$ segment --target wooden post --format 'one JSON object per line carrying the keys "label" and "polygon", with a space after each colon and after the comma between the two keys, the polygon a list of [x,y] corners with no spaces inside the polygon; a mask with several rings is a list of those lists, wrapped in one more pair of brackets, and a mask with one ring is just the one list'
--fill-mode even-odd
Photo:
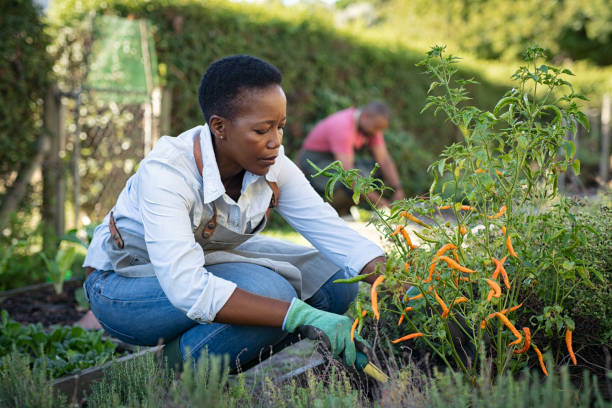
{"label": "wooden post", "polygon": [[57,249],[58,238],[64,234],[65,222],[64,204],[65,200],[65,186],[64,182],[62,157],[65,147],[65,132],[64,119],[65,111],[62,104],[60,95],[56,87],[49,90],[44,102],[44,127],[49,135],[49,148],[45,157],[42,168],[43,186],[42,212],[43,227],[43,251],[53,252]]}
{"label": "wooden post", "polygon": [[599,177],[603,185],[607,184],[609,178],[610,166],[610,121],[611,107],[610,94],[608,93],[603,95],[601,118],[601,147],[600,168]]}
{"label": "wooden post", "polygon": [[80,224],[80,198],[81,182],[79,166],[81,157],[81,136],[80,115],[81,91],[79,90],[75,96],[75,104],[74,117],[75,133],[73,143],[72,165],[73,175],[73,203],[74,223],[73,228],[78,229]]}
{"label": "wooden post", "polygon": [[172,98],[172,93],[169,88],[163,87],[161,94],[161,109],[159,121],[160,135],[162,136],[167,135],[171,135],[171,120]]}

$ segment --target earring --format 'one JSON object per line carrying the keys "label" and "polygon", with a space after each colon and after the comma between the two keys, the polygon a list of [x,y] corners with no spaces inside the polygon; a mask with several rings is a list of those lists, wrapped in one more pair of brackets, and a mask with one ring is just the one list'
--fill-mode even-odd
{"label": "earring", "polygon": [[219,139],[221,140],[224,140],[225,138],[225,137],[221,135],[220,137],[219,135]]}

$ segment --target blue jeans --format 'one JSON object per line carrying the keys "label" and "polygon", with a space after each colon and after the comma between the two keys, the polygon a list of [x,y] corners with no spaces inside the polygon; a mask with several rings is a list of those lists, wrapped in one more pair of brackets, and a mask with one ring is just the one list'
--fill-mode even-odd
{"label": "blue jeans", "polygon": [[[140,278],[127,278],[110,271],[96,271],[89,275],[84,286],[93,312],[105,330],[114,337],[131,344],[150,346],[168,342],[180,336],[180,350],[184,359],[191,358],[197,360],[205,347],[210,354],[222,355],[229,354],[230,370],[248,367],[297,340],[297,336],[288,333],[279,328],[233,325],[218,323],[200,324],[188,318],[184,312],[176,308],[169,302],[156,277]],[[270,269],[258,265],[246,263],[226,263],[207,266],[207,270],[217,276],[236,283],[239,288],[261,295],[287,301],[291,301],[297,294],[287,280]],[[315,308],[340,314],[345,312],[358,291],[358,284],[334,284],[332,280],[349,277],[344,270],[339,270],[306,302]]]}

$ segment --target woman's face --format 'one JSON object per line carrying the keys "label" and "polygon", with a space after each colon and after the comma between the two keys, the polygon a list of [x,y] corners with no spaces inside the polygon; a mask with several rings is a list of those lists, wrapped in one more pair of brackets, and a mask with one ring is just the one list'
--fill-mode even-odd
{"label": "woman's face", "polygon": [[216,135],[217,160],[222,179],[237,174],[244,169],[258,175],[265,175],[274,163],[278,155],[283,136],[283,128],[286,122],[286,97],[280,85],[272,85],[261,89],[245,89],[237,97],[237,112],[231,120],[215,116],[211,117],[210,123],[212,132]]}

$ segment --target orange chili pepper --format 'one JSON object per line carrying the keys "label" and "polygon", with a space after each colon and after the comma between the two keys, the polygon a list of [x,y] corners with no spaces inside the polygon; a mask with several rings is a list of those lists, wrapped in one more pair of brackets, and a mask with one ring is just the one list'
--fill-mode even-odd
{"label": "orange chili pepper", "polygon": [[441,256],[437,259],[445,261],[450,268],[458,270],[462,272],[469,273],[474,273],[477,272],[473,270],[465,267],[459,264],[459,263],[452,259],[446,256]]}
{"label": "orange chili pepper", "polygon": [[413,249],[417,248],[417,246],[413,244],[408,233],[403,226],[398,226],[395,231],[391,234],[391,236],[395,236],[399,233],[401,233],[410,248]]}
{"label": "orange chili pepper", "polygon": [[419,299],[423,297],[422,293],[418,293],[420,294],[414,296],[407,299],[409,301]]}
{"label": "orange chili pepper", "polygon": [[496,169],[496,173],[499,177],[500,176],[502,175],[501,171],[497,170]]}
{"label": "orange chili pepper", "polygon": [[476,175],[477,174],[486,172],[481,168],[479,168],[475,170]]}
{"label": "orange chili pepper", "polygon": [[499,312],[496,312],[495,315],[496,316],[500,319],[505,326],[509,328],[516,338],[520,338],[522,341],[522,336],[521,334],[516,328],[508,319],[505,315]]}
{"label": "orange chili pepper", "polygon": [[502,269],[504,269],[503,265],[505,262],[507,258],[507,256],[499,260],[493,257],[492,258],[493,261],[496,266],[496,268],[492,276],[492,279],[497,279]]}
{"label": "orange chili pepper", "polygon": [[415,217],[411,214],[405,211],[401,211],[399,215],[404,217],[416,223],[417,224],[422,226],[426,228],[430,228],[430,226],[425,223],[417,218]]}
{"label": "orange chili pepper", "polygon": [[463,224],[462,224],[459,229],[460,234],[463,235],[467,234],[468,231],[465,225]]}
{"label": "orange chili pepper", "polygon": [[565,335],[565,340],[568,351],[571,359],[574,365],[577,365],[577,360],[573,350],[572,343],[572,331],[568,329],[567,328]]}
{"label": "orange chili pepper", "polygon": [[413,333],[402,337],[392,341],[393,345],[394,344],[404,341],[419,337],[423,336],[423,333],[419,332],[415,333]]}
{"label": "orange chili pepper", "polygon": [[530,346],[531,335],[530,330],[528,327],[523,327],[523,331],[525,339],[524,344],[522,348],[514,351],[514,354],[521,354],[527,352]]}
{"label": "orange chili pepper", "polygon": [[365,310],[362,310],[361,315],[363,317],[365,317],[367,314],[367,310],[363,309]]}
{"label": "orange chili pepper", "polygon": [[454,259],[458,262],[459,262],[459,258],[457,253],[453,248],[452,252]]}
{"label": "orange chili pepper", "polygon": [[513,341],[508,344],[508,346],[516,345],[521,343],[523,340],[522,334],[520,338],[517,338]]}
{"label": "orange chili pepper", "polygon": [[491,279],[487,279],[486,281],[487,283],[492,289],[489,293],[487,297],[487,301],[490,301],[492,297],[499,298],[501,295],[501,289],[499,285],[495,281]]}
{"label": "orange chili pepper", "polygon": [[487,217],[490,219],[496,219],[504,215],[507,209],[506,205],[503,205],[500,209],[495,215]]}
{"label": "orange chili pepper", "polygon": [[452,207],[449,205],[445,205],[438,208],[441,210],[449,209]]}
{"label": "orange chili pepper", "polygon": [[397,325],[400,326],[403,321],[405,317],[405,314],[403,314],[407,312],[415,309],[412,307],[406,307],[400,317]]}
{"label": "orange chili pepper", "polygon": [[[510,308],[503,309],[500,313],[504,314],[504,315],[509,312],[512,312],[516,310],[522,306],[523,305],[522,303],[518,305]],[[495,316],[495,312],[490,314],[481,322],[481,328],[484,329],[486,325],[486,321]]]}
{"label": "orange chili pepper", "polygon": [[404,228],[402,228],[401,233],[404,238],[411,249],[415,249],[419,247],[415,245],[412,242],[408,233]]}
{"label": "orange chili pepper", "polygon": [[501,228],[502,235],[506,235],[506,227],[502,225]]}
{"label": "orange chili pepper", "polygon": [[427,278],[422,282],[426,283],[431,282],[434,271],[437,264],[438,263],[434,261],[430,266],[429,270],[429,274]]}
{"label": "orange chili pepper", "polygon": [[507,255],[506,257],[502,258],[502,260],[497,260],[496,258],[492,258],[492,259],[496,266],[496,270],[494,272],[492,276],[493,279],[497,279],[498,275],[501,273],[502,278],[507,289],[511,288],[508,276],[506,271],[503,265],[506,259],[507,259]]}
{"label": "orange chili pepper", "polygon": [[542,370],[545,375],[548,376],[548,373],[545,365],[543,359],[542,354],[538,348],[534,345],[533,347],[538,357],[539,362]]}
{"label": "orange chili pepper", "polygon": [[455,299],[453,303],[453,305],[460,303],[466,302],[469,300],[465,297],[460,297],[456,299]]}
{"label": "orange chili pepper", "polygon": [[509,278],[505,269],[506,268],[502,268],[501,270],[501,274],[505,285],[507,289],[511,289],[510,282],[509,283]]}
{"label": "orange chili pepper", "polygon": [[351,331],[350,336],[351,342],[355,343],[354,342],[354,333],[357,327],[359,322],[359,318],[356,318],[353,323],[351,327]]}
{"label": "orange chili pepper", "polygon": [[454,244],[450,243],[447,243],[439,249],[436,253],[436,257],[441,256],[450,249],[451,250],[457,249],[457,248]]}
{"label": "orange chili pepper", "polygon": [[460,208],[461,210],[468,211],[474,211],[476,210],[475,207],[466,205],[462,205]]}
{"label": "orange chili pepper", "polygon": [[395,232],[391,233],[391,236],[394,236],[400,233],[401,229],[405,228],[403,226],[399,226],[393,231]]}
{"label": "orange chili pepper", "polygon": [[518,258],[518,257],[512,246],[510,234],[507,235],[506,244],[507,248],[510,254],[516,258]]}
{"label": "orange chili pepper", "polygon": [[376,288],[384,281],[385,277],[384,275],[379,275],[381,276],[377,277],[373,284],[372,284],[370,293],[371,295],[371,303],[373,312],[376,319],[377,320],[381,319],[380,318],[380,314],[378,308],[377,295]]}
{"label": "orange chili pepper", "polygon": [[434,294],[435,298],[440,305],[443,311],[442,316],[442,318],[447,318],[450,310],[434,289]]}

